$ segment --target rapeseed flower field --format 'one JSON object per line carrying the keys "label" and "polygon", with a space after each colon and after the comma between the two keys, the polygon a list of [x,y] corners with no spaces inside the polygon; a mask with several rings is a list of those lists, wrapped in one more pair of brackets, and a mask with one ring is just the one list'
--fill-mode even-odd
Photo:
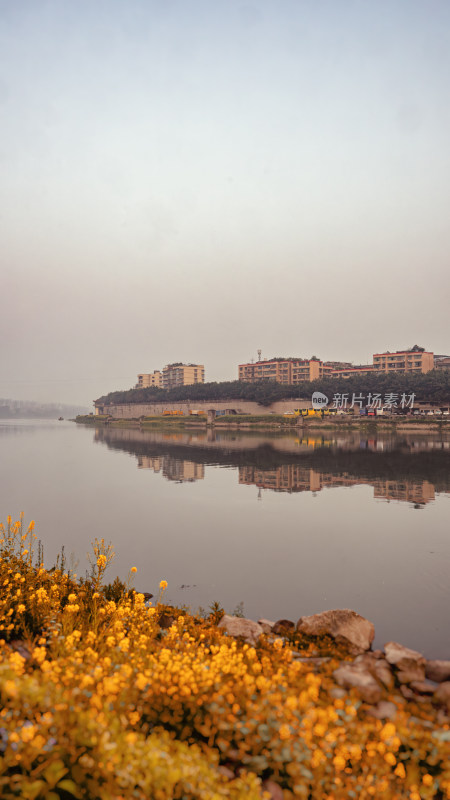
{"label": "rapeseed flower field", "polygon": [[229,636],[217,626],[217,612],[205,618],[163,604],[166,581],[161,580],[159,596],[153,606],[139,593],[119,581],[106,585],[105,572],[114,556],[111,546],[99,539],[94,540],[90,576],[79,580],[61,564],[52,570],[44,569],[32,523],[25,530],[22,516],[16,523],[9,518],[0,531],[0,798],[32,800],[132,800],[200,800],[258,800],[271,795],[265,790],[275,783],[285,799],[329,800],[386,798],[390,800],[423,800],[450,798],[450,732],[448,724],[438,725],[432,703],[420,705],[398,701],[394,720],[375,719],[356,692],[337,691],[331,674],[341,661],[335,656],[319,667],[298,656],[308,652],[309,642],[300,651],[298,642],[263,635],[255,647]]}

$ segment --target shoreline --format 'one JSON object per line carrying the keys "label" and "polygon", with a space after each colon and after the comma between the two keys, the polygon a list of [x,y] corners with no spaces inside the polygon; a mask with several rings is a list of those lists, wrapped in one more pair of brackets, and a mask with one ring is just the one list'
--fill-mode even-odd
{"label": "shoreline", "polygon": [[144,430],[150,430],[155,428],[201,430],[211,429],[222,430],[270,430],[288,432],[294,432],[309,430],[359,430],[364,431],[385,430],[426,432],[437,431],[450,432],[450,418],[441,419],[407,418],[397,416],[371,419],[348,415],[337,419],[328,417],[320,419],[302,417],[284,420],[277,415],[261,415],[261,420],[252,415],[242,415],[238,419],[228,418],[222,421],[221,417],[211,420],[188,417],[175,417],[169,418],[161,416],[133,418],[121,418],[98,415],[77,416],[74,421],[78,424],[101,427],[103,426],[137,428]]}

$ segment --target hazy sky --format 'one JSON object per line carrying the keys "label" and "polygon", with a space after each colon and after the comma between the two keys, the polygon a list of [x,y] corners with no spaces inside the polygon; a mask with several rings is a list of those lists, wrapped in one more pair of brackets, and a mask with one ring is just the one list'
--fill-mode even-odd
{"label": "hazy sky", "polygon": [[87,404],[104,393],[133,386],[138,372],[149,372],[175,360],[205,363],[207,381],[236,379],[238,364],[251,359],[261,347],[264,357],[286,355],[368,362],[374,352],[419,344],[438,353],[449,353],[450,133],[450,3],[446,0],[63,0],[0,0],[0,163],[1,345],[0,396]]}

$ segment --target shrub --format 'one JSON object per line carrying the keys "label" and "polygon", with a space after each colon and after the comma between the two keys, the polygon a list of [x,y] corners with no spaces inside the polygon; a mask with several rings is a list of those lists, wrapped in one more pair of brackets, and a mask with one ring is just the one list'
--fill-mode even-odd
{"label": "shrub", "polygon": [[[284,788],[284,796],[310,800],[384,797],[415,800],[450,797],[449,725],[435,726],[432,705],[408,704],[396,697],[396,723],[370,718],[356,693],[335,697],[332,673],[338,662],[332,657],[318,673],[296,657],[309,643],[261,637],[256,647],[232,639],[216,626],[222,610],[214,606],[206,619],[163,605],[164,580],[155,606],[118,580],[103,588],[102,581],[113,550],[101,540],[95,540],[90,579],[76,582],[61,570],[48,571],[33,561],[33,527],[23,534],[22,521],[12,524],[9,518],[0,553],[0,576],[4,589],[0,610],[1,635],[0,646],[0,797],[34,800],[66,800],[72,797],[94,800],[203,799],[255,800],[262,797],[261,779],[271,778]],[[18,636],[28,642],[29,658],[15,650]]]}

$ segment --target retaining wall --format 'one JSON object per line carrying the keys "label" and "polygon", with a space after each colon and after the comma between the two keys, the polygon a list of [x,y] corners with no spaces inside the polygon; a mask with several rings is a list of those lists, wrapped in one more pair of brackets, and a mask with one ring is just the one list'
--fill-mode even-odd
{"label": "retaining wall", "polygon": [[276,402],[268,406],[263,406],[257,402],[241,400],[211,401],[198,401],[194,402],[184,401],[168,403],[128,404],[115,404],[100,406],[96,409],[96,413],[103,414],[109,414],[115,418],[129,419],[144,416],[162,415],[165,410],[180,410],[187,416],[190,410],[201,410],[206,413],[210,410],[216,410],[233,411],[239,414],[265,415],[272,414],[282,414],[297,408],[311,408],[311,402],[304,399],[291,399]]}

